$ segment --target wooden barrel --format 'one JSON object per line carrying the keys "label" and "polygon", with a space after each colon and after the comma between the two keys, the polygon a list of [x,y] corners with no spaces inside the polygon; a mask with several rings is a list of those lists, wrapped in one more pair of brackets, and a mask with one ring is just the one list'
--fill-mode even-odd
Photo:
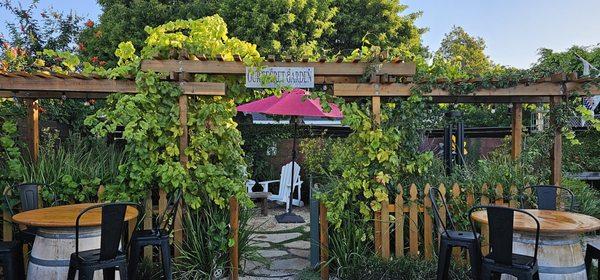
{"label": "wooden barrel", "polygon": [[[27,279],[63,280],[67,279],[70,256],[75,250],[75,228],[39,228],[36,237],[29,259],[29,263],[27,271]],[[100,248],[100,227],[86,227],[80,229],[79,250],[82,251]],[[101,270],[95,272],[94,279],[103,279]]]}
{"label": "wooden barrel", "polygon": [[[580,239],[578,235],[570,235],[544,235],[540,237],[538,252],[538,263],[541,280],[587,280],[583,252]],[[513,240],[513,252],[520,254],[533,256],[535,244],[535,235],[528,233],[515,233]],[[511,277],[506,277],[506,279],[511,279]]]}

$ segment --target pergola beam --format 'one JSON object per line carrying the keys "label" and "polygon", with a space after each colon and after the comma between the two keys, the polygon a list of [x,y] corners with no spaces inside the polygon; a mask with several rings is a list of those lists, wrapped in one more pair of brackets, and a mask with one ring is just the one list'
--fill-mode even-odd
{"label": "pergola beam", "polygon": [[[0,97],[42,98],[60,98],[64,95],[68,98],[104,98],[113,93],[137,93],[137,88],[135,82],[130,80],[92,79],[87,80],[83,79],[69,78],[65,79],[55,78],[27,77],[8,77],[2,76],[0,79]],[[225,95],[226,87],[224,83],[204,82],[178,82],[185,95],[206,95],[210,96],[221,95]]]}
{"label": "pergola beam", "polygon": [[[223,61],[176,60],[143,60],[141,67],[142,71],[169,72],[180,72],[210,74],[233,75],[246,75],[246,66],[242,61],[235,61],[231,62]],[[363,76],[372,65],[377,63],[358,62],[354,63],[348,62],[289,62],[265,61],[260,66],[271,67],[314,67],[315,78],[322,76]],[[376,74],[386,74],[394,76],[411,76],[415,74],[416,70],[416,65],[412,62],[398,62],[394,63],[381,63]]]}

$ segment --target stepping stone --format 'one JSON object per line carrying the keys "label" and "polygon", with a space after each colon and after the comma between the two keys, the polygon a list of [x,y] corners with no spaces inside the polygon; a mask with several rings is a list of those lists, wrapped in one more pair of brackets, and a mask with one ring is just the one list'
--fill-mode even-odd
{"label": "stepping stone", "polygon": [[309,258],[310,253],[309,250],[295,249],[289,249],[288,251],[292,254],[299,257],[305,258]]}
{"label": "stepping stone", "polygon": [[298,240],[289,243],[283,244],[284,247],[289,248],[300,249],[304,249],[308,250],[310,247],[310,242],[308,241],[302,240]]}
{"label": "stepping stone", "polygon": [[272,270],[295,270],[299,271],[304,269],[310,265],[309,261],[306,259],[296,258],[292,258],[290,259],[281,259],[275,260],[271,263],[270,268]]}
{"label": "stepping stone", "polygon": [[267,248],[271,247],[271,244],[270,244],[266,242],[253,242],[252,241],[251,246],[259,247],[260,248]]}
{"label": "stepping stone", "polygon": [[263,267],[266,266],[262,263],[255,261],[246,261],[243,270],[244,272],[248,272],[253,270],[259,267]]}
{"label": "stepping stone", "polygon": [[279,271],[272,269],[261,268],[254,270],[252,273],[254,277],[258,277],[255,279],[261,279],[261,276],[265,276],[270,277],[273,279],[277,277],[276,279],[281,279],[284,277],[290,277],[290,273],[291,275],[292,273],[284,271]]}
{"label": "stepping stone", "polygon": [[285,251],[273,249],[269,250],[259,250],[258,253],[262,256],[266,258],[280,257],[281,256],[287,255],[289,254]]}
{"label": "stepping stone", "polygon": [[297,238],[301,236],[301,233],[293,232],[295,233],[269,234],[257,235],[253,237],[254,240],[261,241],[265,241],[273,243],[280,243],[289,240]]}

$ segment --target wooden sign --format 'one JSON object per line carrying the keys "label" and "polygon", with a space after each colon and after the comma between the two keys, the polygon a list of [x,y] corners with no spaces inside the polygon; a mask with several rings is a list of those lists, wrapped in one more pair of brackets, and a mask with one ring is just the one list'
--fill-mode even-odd
{"label": "wooden sign", "polygon": [[250,67],[246,67],[246,88],[275,88],[280,87],[303,88],[314,88],[314,67],[266,67],[262,68]]}

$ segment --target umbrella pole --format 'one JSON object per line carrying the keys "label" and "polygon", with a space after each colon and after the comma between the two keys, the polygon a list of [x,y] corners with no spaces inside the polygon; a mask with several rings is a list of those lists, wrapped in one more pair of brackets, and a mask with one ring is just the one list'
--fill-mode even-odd
{"label": "umbrella pole", "polygon": [[294,124],[294,131],[292,153],[292,163],[290,183],[289,204],[289,208],[286,213],[276,216],[276,220],[280,223],[303,223],[305,222],[303,218],[297,215],[292,213],[293,201],[294,185],[294,176],[295,166],[297,158],[296,146],[297,134],[297,117],[290,117]]}

